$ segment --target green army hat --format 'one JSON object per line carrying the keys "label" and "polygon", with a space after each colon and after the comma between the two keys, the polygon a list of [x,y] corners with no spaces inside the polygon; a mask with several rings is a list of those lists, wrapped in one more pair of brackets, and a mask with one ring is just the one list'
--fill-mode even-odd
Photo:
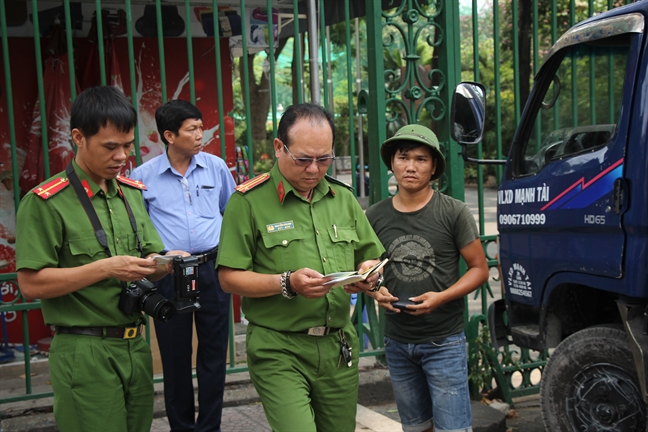
{"label": "green army hat", "polygon": [[391,163],[394,152],[395,144],[399,141],[412,141],[427,145],[431,148],[434,155],[437,161],[436,172],[432,175],[431,180],[435,180],[441,176],[445,170],[445,160],[443,154],[441,153],[438,140],[435,134],[427,127],[415,124],[411,124],[403,127],[397,131],[395,135],[384,142],[381,147],[381,156],[384,163],[391,170]]}

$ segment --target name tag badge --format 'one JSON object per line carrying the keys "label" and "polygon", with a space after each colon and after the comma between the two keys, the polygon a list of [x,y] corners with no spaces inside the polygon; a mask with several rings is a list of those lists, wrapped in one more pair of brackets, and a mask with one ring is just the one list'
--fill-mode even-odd
{"label": "name tag badge", "polygon": [[267,232],[270,233],[277,232],[290,229],[294,229],[294,225],[292,220],[288,221],[271,224],[266,225]]}

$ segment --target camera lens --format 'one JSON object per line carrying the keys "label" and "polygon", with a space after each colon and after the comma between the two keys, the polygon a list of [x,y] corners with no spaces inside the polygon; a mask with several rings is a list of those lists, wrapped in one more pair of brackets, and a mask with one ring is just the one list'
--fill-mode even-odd
{"label": "camera lens", "polygon": [[173,304],[167,299],[155,292],[151,292],[142,299],[142,310],[147,314],[157,320],[164,321],[168,321],[175,312],[176,310]]}

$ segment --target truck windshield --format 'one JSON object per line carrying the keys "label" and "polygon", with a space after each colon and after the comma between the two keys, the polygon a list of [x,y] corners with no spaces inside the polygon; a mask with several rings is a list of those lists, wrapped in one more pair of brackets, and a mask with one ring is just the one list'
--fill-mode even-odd
{"label": "truck windshield", "polygon": [[552,162],[594,151],[611,142],[615,135],[622,107],[623,87],[626,80],[631,40],[630,34],[624,34],[614,37],[566,47],[563,56],[557,55],[554,60],[560,63],[556,66],[547,68],[548,73],[555,69],[555,75],[542,94],[542,104],[537,103],[537,112],[534,125],[526,141],[519,143],[523,147],[517,174],[521,176],[535,174]]}

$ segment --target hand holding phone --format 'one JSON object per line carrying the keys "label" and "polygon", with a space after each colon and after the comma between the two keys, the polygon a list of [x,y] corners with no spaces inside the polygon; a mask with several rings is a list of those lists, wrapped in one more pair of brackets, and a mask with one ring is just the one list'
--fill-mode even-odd
{"label": "hand holding phone", "polygon": [[407,305],[417,305],[421,303],[422,302],[416,302],[409,300],[409,296],[401,296],[397,301],[392,303],[391,305],[395,308],[396,308],[402,311],[411,311],[413,310],[407,308]]}

